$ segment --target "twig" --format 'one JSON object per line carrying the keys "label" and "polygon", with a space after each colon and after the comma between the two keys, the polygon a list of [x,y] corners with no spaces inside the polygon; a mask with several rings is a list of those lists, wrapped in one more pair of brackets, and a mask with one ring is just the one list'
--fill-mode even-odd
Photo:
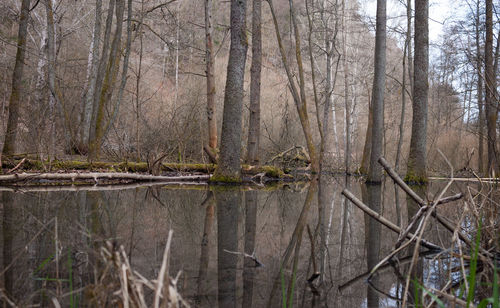
{"label": "twig", "polygon": [[[9,174],[13,172],[19,168],[26,160],[26,158],[23,158],[15,167],[7,171],[7,174]],[[1,167],[1,158],[0,160],[0,169]]]}
{"label": "twig", "polygon": [[257,258],[255,254],[255,250],[252,254],[253,255],[246,254],[248,253],[234,251],[230,251],[226,249],[223,249],[223,251],[224,251],[231,254],[240,255],[244,255],[242,256],[252,259],[255,263],[257,268],[258,267],[264,266]]}

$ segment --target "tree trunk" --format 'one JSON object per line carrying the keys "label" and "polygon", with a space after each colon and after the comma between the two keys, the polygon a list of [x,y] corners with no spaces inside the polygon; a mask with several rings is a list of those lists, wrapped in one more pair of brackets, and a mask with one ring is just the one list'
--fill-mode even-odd
{"label": "tree trunk", "polygon": [[410,150],[408,161],[406,180],[410,182],[422,183],[427,181],[426,164],[426,149],[427,127],[428,85],[429,43],[428,12],[428,0],[415,0],[415,15],[414,62],[413,108],[412,127]]}
{"label": "tree trunk", "polygon": [[496,154],[496,125],[498,114],[497,103],[495,99],[496,85],[496,77],[493,64],[493,35],[492,0],[486,0],[486,31],[485,54],[485,107],[486,111],[488,156],[487,167],[488,174],[491,175],[498,171],[498,164]]}
{"label": "tree trunk", "polygon": [[410,57],[409,55],[410,51],[409,47],[411,40],[411,18],[412,14],[411,9],[411,0],[408,0],[406,5],[407,23],[407,28],[404,47],[403,52],[402,83],[401,90],[401,111],[399,129],[399,136],[396,155],[395,163],[395,167],[396,171],[399,171],[400,162],[402,147],[404,136],[404,126],[406,106],[406,91],[407,79],[406,81],[407,71],[406,67],[407,65],[407,61]]}
{"label": "tree trunk", "polygon": [[243,92],[243,88],[246,57],[248,46],[246,34],[246,0],[231,0],[231,45],[227,70],[223,116],[223,121],[221,135],[221,148],[219,161],[213,177],[215,181],[234,182],[241,182],[241,147]]}
{"label": "tree trunk", "polygon": [[377,0],[376,30],[375,53],[375,70],[372,95],[372,119],[373,123],[372,134],[372,140],[369,171],[367,181],[373,183],[377,183],[381,182],[382,176],[382,168],[377,162],[382,154],[382,148],[384,125],[384,101],[385,81],[386,59],[386,0]]}
{"label": "tree trunk", "polygon": [[483,71],[482,73],[483,62],[481,54],[480,34],[480,0],[477,0],[476,5],[475,27],[476,55],[477,84],[477,95],[478,115],[479,119],[478,128],[478,164],[479,174],[485,174],[484,157],[484,122],[485,118],[484,115],[483,92]]}
{"label": "tree trunk", "polygon": [[132,36],[132,27],[131,23],[132,17],[132,0],[127,0],[127,34],[123,64],[122,69],[122,75],[120,84],[116,98],[116,102],[114,107],[112,116],[106,126],[104,134],[104,138],[106,136],[110,128],[113,124],[117,117],[123,97],[123,93],[125,89],[128,77],[127,75],[128,73],[129,59],[131,50]]}
{"label": "tree trunk", "polygon": [[212,24],[212,0],[205,0],[205,20],[206,52],[206,60],[207,105],[208,140],[209,147],[213,152],[217,147],[217,132],[216,109],[216,104],[215,100],[216,96],[215,77],[214,78],[215,71],[214,67],[215,57],[212,38],[213,29]]}
{"label": "tree trunk", "polygon": [[312,136],[310,124],[308,116],[304,79],[304,75],[302,61],[300,43],[300,37],[293,7],[293,1],[289,0],[290,9],[294,31],[295,41],[295,52],[299,75],[299,91],[295,83],[295,78],[292,73],[289,65],[283,45],[277,19],[272,2],[272,0],[268,0],[268,1],[272,16],[279,48],[282,59],[283,65],[285,69],[289,83],[289,88],[293,97],[299,117],[309,153],[311,164],[311,171],[316,174],[319,170],[319,159],[317,155],[316,150]]}
{"label": "tree trunk", "polygon": [[56,120],[55,107],[56,102],[55,93],[55,34],[54,21],[52,0],[46,0],[46,4],[45,6],[46,10],[47,28],[47,43],[48,73],[49,97],[49,116],[50,120],[49,123],[50,127],[49,132],[49,147],[48,151],[49,161],[50,161],[54,158],[55,148],[55,124]]}
{"label": "tree trunk", "polygon": [[370,95],[368,95],[369,100],[368,104],[369,106],[367,127],[365,137],[365,141],[363,150],[362,159],[359,171],[362,174],[368,174],[369,167],[370,165],[371,147],[372,141],[373,118],[372,101],[371,103]]}
{"label": "tree trunk", "polygon": [[6,134],[2,151],[2,155],[13,155],[16,151],[16,142],[19,113],[19,107],[22,88],[22,84],[24,64],[26,44],[27,30],[29,19],[29,12],[30,0],[22,0],[17,43],[16,57],[12,80],[12,87],[9,102],[8,116]]}
{"label": "tree trunk", "polygon": [[92,102],[92,109],[91,120],[89,130],[89,142],[88,146],[89,148],[88,159],[91,160],[97,158],[97,155],[92,147],[95,139],[96,139],[96,129],[100,97],[102,91],[104,78],[108,64],[110,47],[111,34],[113,15],[115,8],[115,4],[116,0],[109,0],[109,5],[106,20],[105,28],[104,37],[102,45],[102,52],[97,72],[96,81],[96,86],[94,92],[94,96]]}
{"label": "tree trunk", "polygon": [[83,107],[84,105],[83,112],[80,136],[80,142],[82,147],[88,147],[89,135],[92,113],[93,102],[96,88],[97,77],[99,66],[99,60],[101,28],[102,0],[97,0],[96,3],[94,28],[92,36],[92,40],[88,60],[89,69],[88,72],[88,86],[87,91],[84,96]]}
{"label": "tree trunk", "polygon": [[89,147],[89,159],[92,160],[99,158],[104,132],[104,117],[105,107],[111,99],[112,94],[118,71],[118,67],[121,56],[119,52],[122,30],[122,25],[124,12],[125,2],[124,0],[116,0],[116,28],[109,55],[109,59],[107,65],[99,100],[97,106],[97,112],[95,121],[94,134],[90,136]]}
{"label": "tree trunk", "polygon": [[[351,132],[350,121],[351,123],[350,112],[351,108],[349,102],[349,71],[347,63],[347,50],[346,45],[347,35],[346,14],[347,14],[345,6],[347,5],[345,0],[343,2],[343,13],[342,17],[343,31],[342,56],[343,60],[344,76],[344,90],[345,124],[345,149],[344,153],[345,165],[345,170],[346,174],[349,174],[351,149],[351,142],[350,138]],[[384,64],[383,73],[385,76],[385,52],[384,50]],[[384,29],[384,41],[383,45],[385,50],[385,28]],[[384,80],[383,84],[382,92],[385,88],[385,82]],[[384,21],[384,28],[385,26],[385,19]],[[383,102],[383,95],[382,97],[382,104]],[[377,21],[378,19],[378,13],[377,15]],[[379,34],[377,31],[377,35]],[[378,23],[377,28],[378,30]]]}
{"label": "tree trunk", "polygon": [[262,56],[261,22],[261,0],[253,0],[252,17],[252,57],[251,72],[250,95],[250,113],[249,122],[247,163],[254,165],[259,164],[260,125],[260,98],[261,78]]}

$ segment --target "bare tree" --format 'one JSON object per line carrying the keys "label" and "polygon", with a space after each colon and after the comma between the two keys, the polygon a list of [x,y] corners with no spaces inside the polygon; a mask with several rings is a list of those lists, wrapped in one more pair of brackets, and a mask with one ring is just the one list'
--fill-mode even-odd
{"label": "bare tree", "polygon": [[93,102],[96,86],[99,63],[99,54],[100,50],[99,46],[100,42],[101,30],[102,0],[97,0],[95,7],[95,19],[93,28],[92,39],[89,52],[88,61],[87,84],[87,88],[83,98],[82,123],[80,127],[80,147],[88,147]]}
{"label": "bare tree", "polygon": [[252,15],[252,57],[251,72],[250,95],[250,109],[249,126],[247,150],[247,163],[252,164],[259,164],[260,125],[260,96],[261,78],[262,56],[262,43],[261,6],[262,0],[253,0]]}
{"label": "bare tree", "polygon": [[29,19],[29,12],[30,0],[22,0],[21,5],[21,10],[18,33],[16,57],[12,80],[12,87],[9,102],[9,109],[6,133],[2,153],[2,155],[11,155],[15,153],[16,149],[16,140],[18,125],[20,101],[22,88],[23,74],[26,45],[27,30]]}
{"label": "bare tree", "polygon": [[111,47],[101,90],[100,96],[98,101],[95,121],[95,126],[91,127],[92,132],[94,133],[90,134],[89,147],[89,160],[94,160],[99,158],[101,147],[105,129],[104,115],[106,106],[111,99],[118,72],[119,63],[121,58],[119,53],[122,30],[122,26],[125,4],[125,0],[116,0],[116,28]]}
{"label": "bare tree", "polygon": [[243,90],[244,77],[246,58],[248,46],[246,32],[246,0],[231,0],[231,44],[227,69],[226,84],[224,100],[223,121],[222,125],[220,155],[217,167],[213,177],[214,181],[237,182],[241,182],[241,149]]}
{"label": "bare tree", "polygon": [[376,28],[375,49],[375,70],[373,83],[372,100],[372,139],[369,172],[367,182],[380,183],[382,176],[382,169],[380,165],[377,161],[382,155],[382,146],[384,126],[384,100],[385,82],[386,60],[386,0],[377,0]]}
{"label": "bare tree", "polygon": [[487,148],[488,153],[487,170],[488,174],[493,175],[497,172],[499,172],[498,167],[496,144],[496,124],[498,117],[498,104],[495,98],[496,86],[496,76],[493,63],[493,20],[492,16],[493,8],[492,0],[486,0],[486,30],[485,53],[485,108],[487,127]]}
{"label": "bare tree", "polygon": [[312,172],[317,173],[319,170],[319,160],[313,138],[308,113],[305,89],[305,84],[304,71],[301,50],[300,37],[293,4],[293,0],[289,0],[289,4],[295,43],[295,54],[297,63],[299,88],[298,89],[292,72],[286,56],[286,52],[284,48],[275,11],[273,5],[272,0],[267,0],[271,11],[277,40],[283,64],[288,78],[289,86],[299,117],[309,153],[311,164],[311,168]]}
{"label": "bare tree", "polygon": [[408,0],[406,4],[407,27],[404,44],[403,51],[402,73],[401,96],[401,111],[399,129],[399,135],[397,147],[395,163],[395,167],[396,171],[399,171],[400,161],[403,142],[404,136],[404,127],[406,107],[406,103],[407,81],[406,77],[407,75],[407,66],[410,67],[411,65],[410,61],[411,45],[411,38],[412,32],[411,25],[412,15],[411,4],[411,0]]}
{"label": "bare tree", "polygon": [[410,151],[408,160],[406,180],[411,182],[422,183],[427,181],[426,164],[427,157],[426,152],[427,126],[427,116],[428,94],[429,87],[428,82],[429,50],[428,6],[428,0],[415,0],[415,14],[414,27],[415,31],[414,46],[414,53],[413,104],[412,131],[410,145]]}
{"label": "bare tree", "polygon": [[54,14],[52,0],[46,0],[45,3],[46,12],[47,28],[47,42],[48,74],[49,96],[49,115],[50,119],[49,123],[50,127],[49,134],[49,152],[48,150],[49,160],[52,160],[54,157],[55,145],[55,134],[56,110],[55,112],[56,104],[56,97],[55,90],[56,92],[55,81],[55,54],[56,50],[55,41],[56,37],[55,37]]}
{"label": "bare tree", "polygon": [[214,67],[215,57],[212,38],[213,34],[212,19],[212,0],[205,0],[205,35],[206,53],[205,57],[206,65],[206,75],[207,97],[207,110],[208,132],[208,142],[209,150],[213,152],[217,147],[217,129],[216,112],[215,97],[216,93],[214,71]]}

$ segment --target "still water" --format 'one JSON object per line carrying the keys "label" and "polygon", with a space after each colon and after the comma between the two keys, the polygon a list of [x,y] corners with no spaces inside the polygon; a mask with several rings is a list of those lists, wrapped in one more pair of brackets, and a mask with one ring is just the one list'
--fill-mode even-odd
{"label": "still water", "polygon": [[[370,190],[358,179],[329,178],[322,181],[321,185],[308,183],[290,184],[276,188],[247,187],[242,189],[203,186],[140,186],[109,190],[56,191],[52,188],[11,192],[4,188],[1,193],[1,223],[0,288],[12,299],[23,306],[36,305],[49,306],[51,296],[57,296],[63,306],[86,306],[92,295],[85,291],[87,286],[97,283],[99,248],[108,240],[116,246],[123,245],[135,270],[150,279],[157,277],[169,231],[173,230],[169,274],[174,277],[179,274],[178,287],[181,294],[193,307],[281,307],[286,300],[288,306],[303,307],[397,307],[404,285],[405,253],[400,254],[399,270],[387,265],[367,283],[366,272],[379,260],[389,254],[398,235],[375,222],[342,196],[341,192],[347,185],[354,194],[366,202]],[[382,184],[382,202],[377,210],[386,218],[399,225],[407,225],[408,215],[416,210],[407,200],[402,190],[396,194],[392,181]],[[417,270],[421,279],[437,287],[444,284],[444,264],[428,256],[420,259]],[[446,245],[451,235],[434,224],[430,225],[427,239]],[[430,199],[446,184],[437,182],[429,187],[427,193]],[[456,204],[450,203],[440,208],[452,219]],[[461,187],[451,186],[449,194],[459,193]],[[312,276],[318,277],[308,283]]]}

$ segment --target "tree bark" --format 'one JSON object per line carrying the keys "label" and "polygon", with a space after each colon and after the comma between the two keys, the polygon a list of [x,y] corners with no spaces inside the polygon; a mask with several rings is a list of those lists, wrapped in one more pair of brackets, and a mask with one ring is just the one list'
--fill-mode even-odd
{"label": "tree bark", "polygon": [[372,113],[373,115],[372,104],[369,94],[369,99],[368,106],[369,104],[368,120],[366,132],[365,137],[365,141],[363,150],[362,159],[359,171],[362,174],[368,174],[370,164],[371,148],[372,140],[373,120]]}
{"label": "tree bark", "polygon": [[52,0],[46,0],[45,6],[46,10],[47,30],[47,42],[48,74],[49,96],[49,116],[50,120],[49,123],[50,127],[49,132],[49,147],[48,151],[49,161],[50,161],[54,158],[55,148],[55,136],[56,132],[55,129],[56,115],[55,106],[56,102],[55,91],[55,40],[54,12],[53,9]]}
{"label": "tree bark", "polygon": [[100,41],[101,31],[102,0],[97,0],[95,10],[95,19],[91,45],[89,53],[88,62],[89,67],[88,74],[88,88],[83,100],[83,113],[80,137],[80,142],[82,147],[87,147],[89,140],[89,134],[91,122],[93,102],[96,88],[97,77],[99,66]]}
{"label": "tree bark", "polygon": [[215,59],[215,55],[213,47],[212,35],[213,31],[212,22],[212,0],[205,0],[205,32],[206,54],[206,64],[207,108],[208,137],[208,145],[211,150],[215,150],[217,147],[217,131],[216,108],[215,100],[216,96],[215,77],[214,78],[215,70],[214,65]]}
{"label": "tree bark", "polygon": [[252,57],[251,72],[250,95],[250,111],[249,122],[247,163],[254,165],[259,164],[260,125],[260,99],[261,77],[262,58],[261,19],[261,6],[262,0],[254,0],[252,10]]}
{"label": "tree bark", "polygon": [[109,0],[109,5],[106,20],[103,43],[102,44],[102,53],[99,62],[96,79],[96,85],[92,102],[92,109],[91,120],[89,130],[89,141],[88,145],[89,149],[88,158],[90,160],[96,159],[97,155],[94,148],[94,141],[92,141],[96,139],[96,129],[99,105],[99,103],[103,86],[103,83],[107,68],[108,64],[110,48],[111,33],[113,17],[113,12],[114,14],[116,0]]}
{"label": "tree bark", "polygon": [[111,99],[112,94],[118,71],[118,67],[121,56],[119,52],[122,30],[123,16],[125,4],[125,0],[116,0],[116,28],[109,55],[109,59],[106,67],[106,71],[103,82],[99,100],[97,106],[97,112],[95,121],[95,125],[92,129],[96,132],[91,134],[89,142],[89,159],[92,160],[99,158],[104,132],[104,117],[105,107]]}
{"label": "tree bark", "polygon": [[411,42],[411,20],[412,16],[411,5],[411,0],[408,0],[406,5],[407,23],[407,28],[403,53],[402,81],[401,90],[401,111],[399,129],[399,136],[396,155],[395,163],[395,167],[396,171],[399,171],[401,155],[403,141],[404,139],[404,126],[406,106],[406,101],[407,71],[406,67],[410,64],[406,62],[409,60],[411,51],[409,47]]}
{"label": "tree bark", "polygon": [[478,124],[478,162],[479,174],[485,174],[484,157],[484,121],[485,119],[484,114],[483,91],[483,71],[482,73],[483,62],[481,54],[480,34],[480,0],[476,0],[475,32],[476,52],[477,87],[477,99],[479,123]]}
{"label": "tree bark", "polygon": [[127,75],[128,73],[129,60],[130,56],[132,39],[132,23],[131,25],[132,17],[132,0],[127,0],[127,36],[126,40],[125,51],[121,75],[122,75],[119,88],[116,97],[116,101],[111,118],[109,120],[104,131],[104,137],[106,136],[111,126],[112,126],[118,115],[123,96],[123,93],[125,89],[128,77]]}
{"label": "tree bark", "polygon": [[377,162],[378,158],[382,156],[382,145],[383,139],[384,121],[383,117],[384,113],[385,69],[386,71],[386,0],[377,0],[376,30],[375,53],[375,72],[373,84],[372,99],[372,119],[373,123],[372,134],[372,140],[369,171],[367,181],[373,183],[381,182],[382,176],[382,168]]}
{"label": "tree bark", "polygon": [[429,48],[428,7],[428,0],[415,0],[415,12],[414,65],[413,106],[412,129],[408,162],[406,180],[410,182],[422,183],[427,181],[426,164],[426,148],[427,128],[428,82]]}
{"label": "tree bark", "polygon": [[[349,67],[347,63],[347,53],[346,42],[347,38],[346,17],[346,1],[344,0],[343,3],[343,13],[342,17],[343,31],[342,56],[343,60],[344,76],[344,90],[345,124],[345,149],[344,154],[345,170],[346,174],[349,174],[351,149],[351,124],[350,126],[351,119],[349,97]],[[385,77],[385,51],[384,52],[384,64],[383,73]],[[385,50],[385,33],[384,36],[384,41],[383,45]],[[383,86],[382,91],[384,91],[385,87],[385,80]],[[377,15],[377,21],[378,19],[378,13]],[[384,28],[385,26],[385,20],[384,22]],[[377,24],[377,30],[378,28],[378,22]],[[382,103],[383,101],[383,95],[382,97]]]}
{"label": "tree bark", "polygon": [[487,170],[488,174],[491,175],[498,171],[498,164],[496,154],[496,125],[498,114],[497,103],[495,99],[496,85],[496,77],[493,64],[493,22],[492,13],[493,9],[492,0],[486,0],[486,30],[485,53],[485,102],[487,129],[487,149],[488,153]]}
{"label": "tree bark", "polygon": [[9,103],[7,126],[5,138],[2,153],[3,156],[11,155],[16,152],[16,142],[20,100],[22,88],[22,84],[24,64],[26,44],[27,30],[29,19],[29,12],[30,0],[22,0],[17,42],[16,58],[12,80],[12,85]]}
{"label": "tree bark", "polygon": [[246,58],[248,46],[246,34],[246,0],[231,0],[231,42],[227,72],[224,102],[223,121],[221,135],[221,143],[220,156],[218,164],[214,174],[215,181],[234,182],[241,182],[241,147],[243,92],[244,77]]}

